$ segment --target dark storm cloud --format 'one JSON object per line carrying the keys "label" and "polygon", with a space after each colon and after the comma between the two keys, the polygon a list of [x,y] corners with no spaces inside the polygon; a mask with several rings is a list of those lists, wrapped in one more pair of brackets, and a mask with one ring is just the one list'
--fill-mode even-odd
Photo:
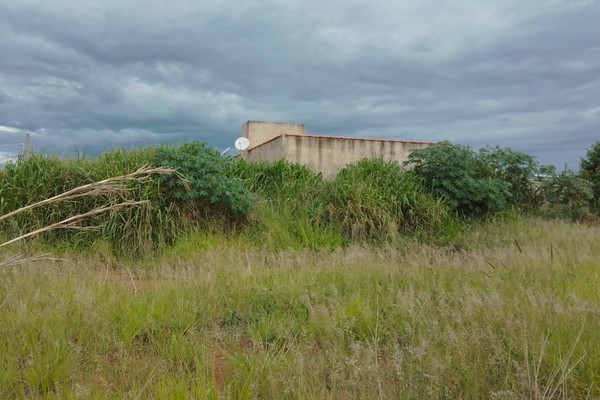
{"label": "dark storm cloud", "polygon": [[77,149],[94,153],[115,147],[199,139],[221,149],[231,145],[245,119],[303,122],[312,133],[422,140],[447,140],[479,147],[498,144],[537,155],[542,162],[560,165],[567,161],[573,168],[599,134],[600,112],[600,30],[600,4],[594,1],[456,1],[443,5],[434,1],[260,1],[129,1],[77,2],[62,0],[51,2],[26,0],[0,3],[0,128],[0,153],[19,152],[23,134],[30,131],[34,145],[65,156]]}

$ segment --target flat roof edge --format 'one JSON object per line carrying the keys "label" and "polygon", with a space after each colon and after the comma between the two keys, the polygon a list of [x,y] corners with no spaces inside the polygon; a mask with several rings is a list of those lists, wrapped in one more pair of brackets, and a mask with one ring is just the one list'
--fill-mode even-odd
{"label": "flat roof edge", "polygon": [[369,141],[390,142],[408,143],[427,144],[435,144],[438,142],[420,141],[405,140],[393,139],[368,138],[363,138],[340,136],[323,135],[309,134],[303,134],[305,135],[297,134],[286,134],[287,136],[291,136],[313,138],[325,138],[330,139],[353,140]]}
{"label": "flat roof edge", "polygon": [[400,143],[428,144],[434,145],[438,142],[422,141],[413,141],[409,140],[389,139],[367,138],[360,138],[340,136],[320,135],[310,134],[306,134],[286,133],[277,136],[266,141],[254,147],[252,147],[247,151],[252,151],[269,143],[279,139],[283,136],[288,136],[306,138],[316,138],[345,140],[364,141],[389,142]]}

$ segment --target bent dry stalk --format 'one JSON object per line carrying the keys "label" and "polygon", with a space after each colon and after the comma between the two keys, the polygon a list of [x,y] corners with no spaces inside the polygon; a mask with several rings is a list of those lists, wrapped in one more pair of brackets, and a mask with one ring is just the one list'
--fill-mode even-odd
{"label": "bent dry stalk", "polygon": [[[185,189],[189,188],[189,184],[185,178],[179,173],[173,169],[159,167],[153,168],[147,166],[143,166],[134,172],[129,174],[113,177],[92,183],[83,185],[47,199],[19,208],[0,217],[0,221],[2,221],[19,214],[36,208],[55,203],[71,201],[81,197],[107,195],[117,195],[123,198],[125,193],[129,192],[131,188],[127,187],[125,183],[134,182],[139,184],[148,182],[152,175],[161,174],[175,174],[183,183]],[[31,237],[49,231],[62,228],[81,229],[93,229],[96,227],[81,227],[77,225],[80,222],[94,216],[107,212],[131,206],[137,206],[149,204],[149,200],[143,200],[137,201],[127,200],[116,204],[108,205],[95,208],[90,211],[72,216],[53,224],[48,225],[17,237],[5,242],[0,245],[2,247],[26,238]]]}
{"label": "bent dry stalk", "polygon": [[189,187],[189,184],[185,178],[175,170],[160,167],[154,168],[147,166],[143,166],[132,173],[120,176],[113,177],[96,182],[80,186],[50,198],[25,206],[1,216],[0,221],[4,220],[23,212],[52,203],[70,201],[77,198],[85,196],[97,196],[105,194],[112,194],[126,192],[131,190],[123,185],[126,183],[132,181],[139,183],[147,182],[150,176],[156,174],[176,174],[184,183],[185,188]]}

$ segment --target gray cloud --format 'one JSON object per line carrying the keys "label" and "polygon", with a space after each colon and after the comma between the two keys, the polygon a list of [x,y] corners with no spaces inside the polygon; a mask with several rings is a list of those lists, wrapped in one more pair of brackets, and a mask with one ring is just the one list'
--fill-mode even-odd
{"label": "gray cloud", "polygon": [[20,134],[0,132],[0,153],[18,152],[21,134],[30,130],[35,147],[66,156],[74,153],[74,148],[94,153],[120,146],[128,147],[168,141],[203,140],[216,147],[227,148],[239,134],[239,126],[248,119],[303,122],[312,133],[420,140],[447,140],[479,147],[498,144],[536,155],[542,163],[575,166],[600,133],[600,48],[599,41],[600,2],[584,0],[550,0],[543,2],[507,0],[475,2],[460,0],[444,5],[432,0],[419,1],[269,1],[165,0],[87,2],[26,0],[0,3],[0,125],[19,129]]}

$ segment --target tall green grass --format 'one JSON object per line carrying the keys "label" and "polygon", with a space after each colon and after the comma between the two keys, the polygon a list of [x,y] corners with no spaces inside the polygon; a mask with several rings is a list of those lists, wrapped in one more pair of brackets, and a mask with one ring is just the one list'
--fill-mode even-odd
{"label": "tall green grass", "polygon": [[[85,219],[73,229],[50,230],[41,237],[45,242],[55,246],[64,244],[87,247],[98,241],[108,241],[116,252],[123,254],[141,254],[173,244],[176,239],[208,222],[221,224],[223,228],[242,217],[250,210],[253,200],[252,194],[244,189],[239,180],[228,178],[223,172],[230,159],[220,157],[219,153],[200,143],[191,143],[176,147],[166,145],[130,151],[117,150],[94,159],[67,160],[39,154],[8,164],[0,177],[0,214],[5,214],[84,185],[132,173],[144,166],[166,167],[174,169],[176,173],[158,174],[151,179],[129,180],[126,187],[115,191],[92,192],[88,195],[65,201],[56,201],[21,213],[3,222],[0,227],[5,237],[18,236],[100,208],[114,206],[108,212],[100,213]],[[116,207],[121,204],[133,202],[138,204]]]}
{"label": "tall green grass", "polygon": [[411,234],[426,238],[439,236],[444,230],[444,225],[449,223],[452,218],[444,201],[433,197],[425,192],[422,181],[411,173],[406,171],[395,162],[388,162],[378,159],[365,159],[343,168],[327,186],[325,192],[326,206],[321,218],[325,221],[340,225],[348,238],[357,241],[365,241],[384,242],[396,239],[402,234]]}
{"label": "tall green grass", "polygon": [[[40,237],[45,243],[60,247],[88,247],[99,241],[110,243],[116,253],[136,255],[165,249],[186,235],[203,235],[207,232],[221,231],[224,239],[234,234],[249,236],[271,249],[308,248],[331,248],[357,242],[378,244],[413,239],[442,242],[454,240],[461,230],[461,222],[450,213],[445,202],[426,193],[421,180],[395,163],[366,159],[344,168],[332,179],[327,180],[307,167],[283,161],[273,162],[250,162],[223,157],[203,144],[195,142],[177,146],[166,145],[130,151],[118,150],[93,159],[64,160],[39,154],[8,165],[0,178],[0,213],[4,214],[86,184],[131,173],[144,165],[171,168],[178,174],[158,175],[153,179],[140,182],[130,181],[126,191],[83,196],[73,201],[54,202],[22,213],[0,225],[3,235],[15,237],[101,207],[116,206],[109,211],[86,219],[74,229],[49,230]],[[124,201],[146,203],[116,208]]]}
{"label": "tall green grass", "polygon": [[251,162],[241,159],[231,165],[229,175],[241,179],[247,189],[257,194],[258,200],[250,218],[250,222],[243,234],[249,236],[253,244],[265,247],[270,250],[335,248],[348,242],[344,237],[340,225],[323,223],[322,216],[327,203],[325,196],[328,186],[322,175],[305,166],[288,162],[283,160],[275,162]]}
{"label": "tall green grass", "polygon": [[282,160],[273,162],[257,161],[248,161],[244,159],[240,159],[230,165],[227,173],[231,176],[241,179],[245,186],[263,199],[272,201],[279,200],[297,205],[312,203],[319,194],[325,183],[323,176],[306,166]]}
{"label": "tall green grass", "polygon": [[[98,195],[83,196],[69,201],[59,201],[21,213],[7,221],[2,227],[5,235],[11,234],[17,236],[56,223],[70,217],[88,212],[101,207],[106,207],[128,201],[151,200],[148,204],[121,208],[86,219],[75,229],[64,229],[52,231],[42,237],[48,243],[54,245],[67,241],[75,245],[88,245],[103,238],[113,244],[115,250],[141,252],[157,244],[170,242],[177,234],[179,225],[177,211],[161,200],[158,184],[154,180],[142,182],[130,182],[125,191],[105,192]],[[3,200],[1,212],[3,214],[65,192],[83,185],[103,180],[112,177],[132,173],[142,166],[150,164],[154,152],[150,149],[136,151],[119,151],[105,154],[97,159],[65,160],[38,154],[8,165],[0,179],[0,196]]]}
{"label": "tall green grass", "polygon": [[[444,201],[434,198],[425,192],[421,180],[395,163],[376,159],[365,159],[340,170],[334,178],[327,180],[307,167],[283,161],[272,163],[239,161],[232,166],[231,174],[241,178],[247,188],[258,194],[259,200],[263,205],[258,207],[257,220],[264,226],[267,236],[276,231],[281,233],[281,237],[302,235],[298,243],[306,243],[307,247],[315,248],[315,240],[307,239],[305,233],[316,239],[320,230],[333,240],[329,241],[323,237],[325,247],[338,244],[341,239],[345,243],[362,242],[377,243],[394,242],[406,236],[423,240],[440,239],[451,240],[461,231],[461,224],[448,210]],[[331,236],[336,231],[337,235]]]}

